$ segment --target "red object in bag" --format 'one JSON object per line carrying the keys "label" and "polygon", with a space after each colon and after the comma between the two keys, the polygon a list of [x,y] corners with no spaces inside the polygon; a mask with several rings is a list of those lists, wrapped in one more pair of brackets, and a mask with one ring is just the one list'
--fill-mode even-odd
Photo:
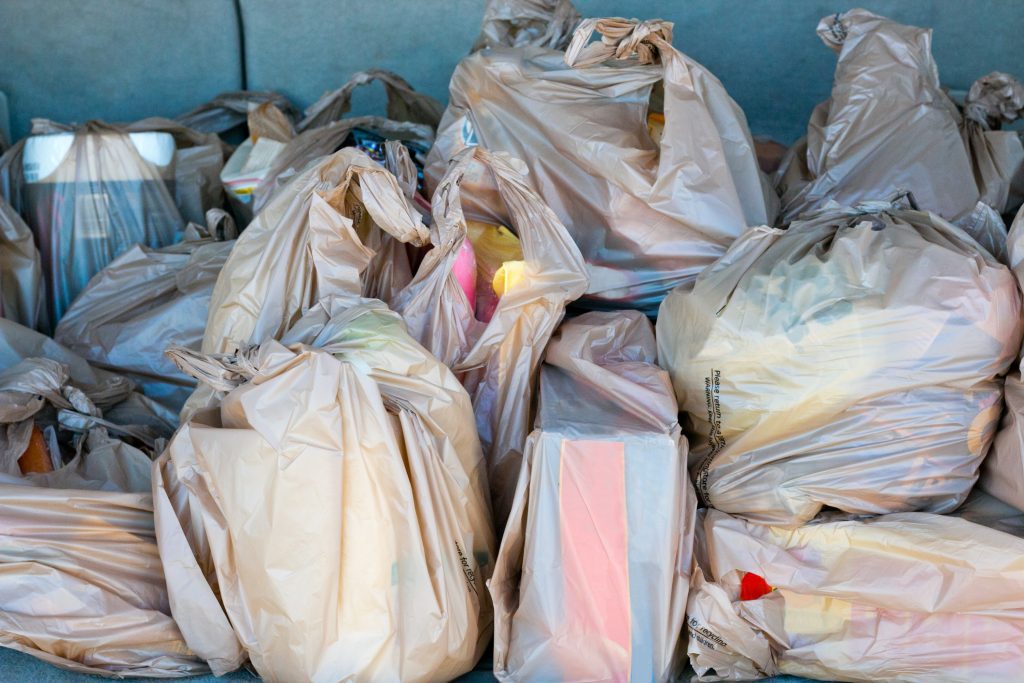
{"label": "red object in bag", "polygon": [[774,590],[766,581],[762,576],[747,571],[743,576],[741,580],[740,591],[740,601],[756,600],[760,598]]}

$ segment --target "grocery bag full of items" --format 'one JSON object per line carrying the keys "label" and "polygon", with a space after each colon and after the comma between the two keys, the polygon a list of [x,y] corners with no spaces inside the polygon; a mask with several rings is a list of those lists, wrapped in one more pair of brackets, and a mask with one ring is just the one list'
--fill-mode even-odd
{"label": "grocery bag full of items", "polygon": [[[0,156],[0,657],[29,655],[78,675],[167,678],[248,671],[266,681],[601,681],[752,680],[783,675],[833,681],[1009,681],[1024,672],[1024,265],[1024,89],[1005,60],[958,69],[933,52],[933,32],[855,8],[829,15],[804,27],[832,89],[788,140],[735,102],[757,101],[687,24],[655,18],[584,17],[569,0],[486,0],[479,33],[449,55],[448,102],[435,100],[443,84],[365,65],[267,89],[262,67],[169,112],[123,124],[38,120]],[[356,97],[378,83],[384,116],[366,115]]]}

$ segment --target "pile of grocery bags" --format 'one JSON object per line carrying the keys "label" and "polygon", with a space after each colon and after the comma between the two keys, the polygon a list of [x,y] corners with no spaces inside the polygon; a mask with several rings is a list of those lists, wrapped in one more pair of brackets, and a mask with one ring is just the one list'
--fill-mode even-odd
{"label": "pile of grocery bags", "polygon": [[[857,9],[823,18],[816,33],[838,55],[831,96],[812,112],[805,137],[788,149],[752,136],[742,111],[710,71],[675,48],[669,21],[582,17],[568,0],[489,0],[477,42],[453,72],[447,108],[389,70],[363,70],[302,111],[277,92],[228,92],[177,117],[70,125],[41,120],[0,158],[0,643],[71,671],[109,676],[178,677],[248,668],[268,681],[446,681],[467,674],[484,658],[500,681],[748,680],[786,674],[825,680],[1008,681],[1024,669],[1024,145],[1009,124],[1024,114],[1024,87],[1005,72],[981,76],[958,103],[942,87],[929,32]],[[349,116],[353,91],[375,81],[386,90],[386,116]]]}

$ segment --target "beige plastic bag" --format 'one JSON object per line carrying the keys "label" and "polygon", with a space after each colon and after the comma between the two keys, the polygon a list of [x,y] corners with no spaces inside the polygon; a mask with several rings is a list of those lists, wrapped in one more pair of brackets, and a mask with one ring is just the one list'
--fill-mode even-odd
{"label": "beige plastic bag", "polygon": [[1017,679],[1024,665],[1024,539],[958,518],[924,513],[891,514],[863,521],[824,522],[789,530],[750,523],[710,509],[699,532],[706,579],[698,573],[689,603],[690,661],[701,680],[749,680],[779,673],[824,680],[998,682]]}
{"label": "beige plastic bag", "polygon": [[[983,465],[979,487],[988,493],[1024,511],[1024,379],[1018,358],[1017,366],[1007,375],[1004,385],[1004,395],[1006,408],[1001,425]],[[1024,288],[1024,209],[1022,207],[1013,223],[1008,238],[1009,262],[1018,283]],[[1018,310],[1017,317],[1024,317],[1024,312]],[[1024,356],[1024,347],[1020,352]]]}
{"label": "beige plastic bag", "polygon": [[[114,424],[107,419],[122,406],[121,415],[137,414],[138,406],[132,407],[131,384],[122,378],[92,369],[82,360],[54,343],[38,344],[41,335],[4,321],[0,329],[0,337],[4,342],[0,375],[0,646],[13,648],[73,672],[113,676],[175,677],[206,673],[209,668],[189,651],[171,616],[154,534],[148,454],[113,436],[118,435],[151,445],[145,425]],[[43,450],[51,465],[24,475],[18,459],[25,453],[34,428],[43,431]],[[60,359],[68,364],[40,355],[18,358],[28,350]],[[74,455],[65,466],[61,455]]]}
{"label": "beige plastic bag", "polygon": [[398,317],[379,302],[351,296],[327,298],[305,315],[280,343],[271,341],[238,356],[204,356],[185,351],[175,354],[180,364],[227,393],[221,405],[196,417],[182,427],[154,468],[157,527],[173,612],[187,640],[217,674],[232,669],[248,656],[261,676],[270,681],[322,680],[427,681],[450,680],[471,669],[490,638],[491,611],[484,584],[492,570],[495,545],[488,509],[485,470],[468,395],[450,371],[410,338]]}
{"label": "beige plastic bag", "polygon": [[792,147],[778,175],[778,189],[783,201],[779,224],[786,224],[833,201],[848,206],[886,198],[898,191],[911,193],[918,206],[959,225],[999,258],[1004,257],[1005,227],[997,213],[986,205],[976,182],[972,156],[960,133],[964,122],[955,104],[941,88],[937,66],[931,54],[931,30],[903,25],[859,8],[822,18],[816,30],[823,43],[839,55],[830,98],[816,107],[808,125],[807,136]]}
{"label": "beige plastic bag", "polygon": [[696,509],[694,493],[685,473],[686,443],[680,432],[675,401],[667,374],[657,366],[653,327],[641,312],[626,312],[590,312],[563,324],[548,346],[541,374],[541,394],[537,427],[528,440],[509,521],[504,534],[490,588],[495,608],[494,672],[499,680],[626,681],[669,681],[681,673],[675,667],[693,561],[692,548]]}
{"label": "beige plastic bag", "polygon": [[963,136],[974,165],[974,171],[982,201],[1000,213],[1015,212],[1024,201],[1024,142],[1019,131],[1001,130],[1002,126],[1024,116],[1024,86],[1007,73],[992,72],[973,83],[964,101]]}
{"label": "beige plastic bag", "polygon": [[825,505],[849,512],[876,514],[916,510],[948,513],[967,497],[994,436],[1002,407],[1002,379],[1021,346],[1021,296],[1011,272],[964,232],[932,214],[876,203],[855,209],[829,208],[792,224],[788,230],[755,228],[739,239],[719,261],[700,276],[692,291],[676,290],[664,301],[657,324],[659,357],[672,376],[681,411],[687,412],[691,472],[705,504],[765,524],[798,525],[811,520]]}
{"label": "beige plastic bag", "polygon": [[45,296],[40,258],[31,231],[15,210],[0,197],[0,316],[33,329],[47,327]]}
{"label": "beige plastic bag", "polygon": [[485,8],[479,37],[473,47],[473,52],[487,48],[536,46],[556,50],[564,50],[568,45],[581,18],[570,0],[488,0]]}
{"label": "beige plastic bag", "polygon": [[[587,262],[590,287],[584,300],[591,307],[638,308],[652,314],[666,293],[679,284],[689,283],[749,226],[773,222],[778,199],[759,169],[744,114],[713,75],[671,46],[672,23],[658,20],[641,22],[614,18],[583,21],[565,53],[534,46],[482,51],[462,59],[451,79],[449,104],[424,171],[429,188],[436,188],[451,158],[465,148],[479,144],[491,152],[505,152],[524,161],[530,172],[524,181],[541,196],[567,228]],[[467,177],[466,194],[472,198],[465,208],[468,218],[500,223],[501,205],[488,178]],[[648,127],[649,114],[656,113],[661,90],[665,122],[660,144],[654,141]],[[602,40],[587,45],[595,31]]]}
{"label": "beige plastic bag", "polygon": [[[584,293],[587,284],[585,265],[575,244],[552,210],[527,186],[524,176],[511,161],[477,147],[463,151],[452,163],[433,196],[432,250],[427,253],[412,282],[395,298],[394,309],[404,317],[411,335],[456,372],[473,398],[477,426],[487,459],[497,528],[503,528],[520,470],[521,455],[530,430],[533,387],[544,348],[563,315],[566,305]],[[524,257],[519,277],[499,301],[490,322],[483,324],[474,317],[475,302],[470,302],[452,271],[468,232],[462,204],[468,193],[462,182],[468,173],[489,173],[507,212],[501,220],[518,234]]]}
{"label": "beige plastic bag", "polygon": [[194,227],[186,232],[186,241],[156,251],[138,245],[118,257],[92,279],[62,319],[54,334],[54,339],[91,362],[131,378],[145,394],[177,413],[196,386],[194,380],[180,372],[164,354],[165,349],[173,345],[199,349],[207,322],[209,302],[216,279],[234,244],[234,223],[220,210],[210,210],[211,219],[221,219],[226,227],[221,234],[229,241],[219,241]]}
{"label": "beige plastic bag", "polygon": [[204,133],[225,133],[247,122],[250,112],[259,106],[268,105],[283,113],[286,118],[293,121],[298,118],[298,112],[289,100],[282,94],[268,91],[232,91],[223,93],[213,99],[179,116],[174,120],[189,128]]}
{"label": "beige plastic bag", "polygon": [[[297,135],[283,146],[268,150],[266,162],[251,172],[260,179],[252,190],[251,201],[252,211],[257,214],[265,207],[272,197],[290,178],[306,169],[315,159],[331,154],[341,147],[357,129],[368,131],[385,139],[401,140],[422,150],[424,156],[434,141],[434,132],[440,119],[442,106],[430,96],[417,92],[397,74],[379,68],[355,73],[349,81],[335,91],[326,93],[305,111],[305,116],[295,127]],[[355,89],[376,81],[383,84],[387,98],[386,118],[371,116],[343,118],[351,109],[351,99]]]}

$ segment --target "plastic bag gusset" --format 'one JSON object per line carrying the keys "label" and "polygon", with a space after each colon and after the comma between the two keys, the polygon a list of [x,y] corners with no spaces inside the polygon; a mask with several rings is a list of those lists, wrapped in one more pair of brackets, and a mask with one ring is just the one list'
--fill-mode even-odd
{"label": "plastic bag gusset", "polygon": [[953,222],[970,213],[979,198],[969,155],[960,135],[961,118],[954,103],[941,89],[937,68],[931,53],[931,30],[899,24],[859,8],[825,17],[818,23],[818,36],[839,55],[830,99],[817,106],[808,124],[807,138],[793,147],[790,162],[780,178],[779,189],[782,196],[781,224],[789,223],[803,213],[822,208],[829,199],[844,205],[885,198],[897,189],[912,192],[919,206]]}
{"label": "plastic bag gusset", "polygon": [[[483,591],[495,554],[482,455],[474,428],[470,399],[451,372],[408,336],[399,318],[379,302],[350,297],[329,297],[308,312],[286,335],[291,347],[271,341],[236,357],[178,355],[183,366],[196,365],[198,376],[217,375],[212,366],[224,364],[220,388],[229,390],[220,407],[200,414],[182,428],[157,466],[178,473],[156,517],[174,538],[160,545],[164,564],[188,570],[168,575],[172,609],[189,642],[215,634],[221,648],[207,647],[206,654],[228,668],[243,651],[267,680],[450,680],[472,668],[490,637],[491,609]],[[197,579],[212,587],[205,599],[176,601],[176,594]],[[254,552],[265,560],[251,563]]]}
{"label": "plastic bag gusset", "polygon": [[480,34],[471,51],[475,52],[486,48],[534,46],[559,50],[566,48],[581,17],[570,0],[488,0],[484,10]]}
{"label": "plastic bag gusset", "polygon": [[0,316],[7,319],[33,329],[48,327],[43,278],[40,257],[31,231],[18,213],[0,196]]}
{"label": "plastic bag gusset", "polygon": [[1016,211],[1024,201],[1024,144],[1019,131],[1001,130],[1003,124],[1010,123],[1024,115],[1024,86],[1009,74],[993,72],[975,81],[964,100],[963,136],[973,163],[975,176],[983,202],[1001,213]]}
{"label": "plastic bag gusset", "polygon": [[[522,174],[506,159],[478,147],[464,151],[455,159],[433,198],[432,250],[427,253],[410,285],[395,298],[394,309],[403,316],[412,336],[457,373],[473,399],[478,428],[488,462],[495,516],[500,529],[507,515],[525,441],[530,429],[533,385],[544,347],[563,315],[566,305],[584,293],[587,283],[586,269],[577,247],[552,210],[528,187]],[[469,237],[462,205],[466,190],[461,184],[468,171],[481,168],[491,174],[507,211],[507,223],[519,236],[525,263],[522,278],[502,296],[490,321],[485,325],[474,318],[474,302],[469,302],[452,269],[463,242]]]}
{"label": "plastic bag gusset", "polygon": [[[986,492],[1019,509],[1024,510],[1024,417],[1024,382],[1018,357],[1018,363],[1005,378],[1004,387],[1005,411],[990,452],[984,462],[978,486]],[[1024,288],[1024,207],[1018,213],[1010,229],[1008,240],[1009,262],[1018,283]],[[1024,347],[1019,353],[1024,356]]]}
{"label": "plastic bag gusset", "polygon": [[[746,522],[711,509],[705,519],[709,580],[714,580],[732,600],[732,614],[723,603],[724,623],[744,623],[770,642],[779,673],[826,680],[997,681],[1013,679],[1024,660],[1024,617],[1024,542],[1018,537],[958,518],[924,513],[889,514],[864,521],[821,522],[796,529],[783,529]],[[771,591],[758,599],[739,600],[739,581],[747,572],[759,576]]]}
{"label": "plastic bag gusset", "polygon": [[[531,47],[487,50],[462,59],[450,82],[450,102],[424,172],[430,186],[435,188],[450,159],[466,146],[480,145],[493,152],[506,152],[524,161],[529,170],[526,181],[548,203],[573,236],[588,265],[590,288],[584,300],[589,307],[654,309],[669,289],[690,281],[748,226],[772,222],[778,199],[759,170],[745,117],[714,76],[672,47],[670,22],[615,19],[588,20],[581,23],[566,53]],[[501,210],[489,178],[466,177],[474,185],[465,209],[470,218],[498,223]],[[659,145],[651,139],[646,120],[653,86],[664,85],[665,133]],[[612,56],[623,60],[613,65],[601,63]],[[587,45],[595,30],[602,40]]]}
{"label": "plastic bag gusset", "polygon": [[1011,273],[963,231],[932,214],[871,204],[858,210],[832,208],[792,224],[788,230],[752,229],[699,278],[692,291],[677,290],[663,303],[658,322],[659,359],[671,374],[681,411],[686,413],[691,446],[690,467],[700,495],[710,506],[763,523],[797,526],[812,519],[824,505],[850,512],[873,514],[921,509],[933,512],[951,512],[966,498],[994,436],[1001,410],[1002,377],[1021,348],[1020,294]]}
{"label": "plastic bag gusset", "polygon": [[[686,443],[675,420],[675,403],[666,373],[655,365],[656,355],[652,325],[641,312],[588,313],[564,323],[549,345],[541,373],[541,396],[537,427],[528,440],[495,572],[489,587],[495,604],[495,675],[502,680],[672,680],[680,673],[675,665],[692,568],[696,499],[685,473]],[[643,400],[649,400],[650,411],[643,411]]]}
{"label": "plastic bag gusset", "polygon": [[383,233],[401,243],[424,244],[429,235],[394,176],[359,150],[348,148],[339,151],[293,179],[240,236],[214,287],[202,350],[206,353],[232,352],[245,344],[257,344],[268,338],[279,338],[304,312],[322,298],[333,293],[390,294],[403,283],[390,284],[384,292],[366,290],[364,283],[382,283],[380,275],[365,272],[376,253],[364,243],[364,234]]}

